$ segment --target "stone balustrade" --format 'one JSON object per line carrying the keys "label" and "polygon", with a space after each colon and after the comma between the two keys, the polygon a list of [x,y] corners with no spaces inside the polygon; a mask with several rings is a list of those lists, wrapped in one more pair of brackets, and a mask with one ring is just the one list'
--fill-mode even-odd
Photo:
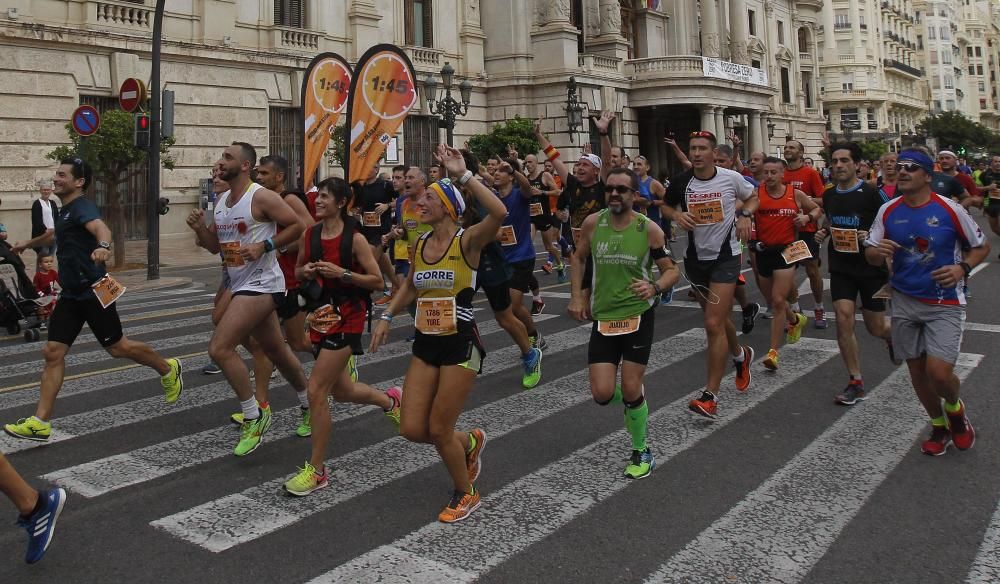
{"label": "stone balustrade", "polygon": [[108,26],[135,30],[142,32],[152,32],[153,10],[141,4],[111,0],[87,2],[87,24],[103,27]]}
{"label": "stone balustrade", "polygon": [[440,49],[410,46],[406,46],[405,51],[413,64],[415,69],[438,73],[443,65],[442,56],[444,51]]}
{"label": "stone balustrade", "polygon": [[275,48],[294,50],[310,51],[315,52],[319,47],[320,37],[319,33],[292,27],[276,27],[272,27],[275,33]]}

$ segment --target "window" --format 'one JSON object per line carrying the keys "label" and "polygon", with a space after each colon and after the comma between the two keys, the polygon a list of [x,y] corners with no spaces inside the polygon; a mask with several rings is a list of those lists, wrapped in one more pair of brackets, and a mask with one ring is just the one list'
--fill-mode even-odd
{"label": "window", "polygon": [[406,36],[406,44],[411,46],[426,47],[433,47],[433,31],[432,0],[406,0],[404,12]]}
{"label": "window", "polygon": [[955,100],[950,100],[949,98],[946,103],[946,108],[948,111],[952,111],[956,109]]}
{"label": "window", "polygon": [[917,39],[917,46],[918,50],[923,50],[924,46],[923,45],[923,36],[918,34]]}
{"label": "window", "polygon": [[950,28],[946,25],[940,26],[940,40],[950,40]]}
{"label": "window", "polygon": [[978,83],[978,91],[981,93],[985,93],[985,82],[981,80]]}
{"label": "window", "polygon": [[777,23],[777,37],[779,45],[785,45],[784,24],[780,19]]}
{"label": "window", "polygon": [[867,114],[868,130],[877,130],[878,128],[876,112],[874,108],[867,108]]}
{"label": "window", "polygon": [[981,47],[980,46],[976,46],[978,47],[975,47],[975,56],[977,57],[981,57],[982,55]]}
{"label": "window", "polygon": [[854,73],[842,73],[842,91],[846,93],[853,90]]}
{"label": "window", "polygon": [[929,26],[927,30],[928,34],[928,40],[936,40],[936,28],[932,26]]}
{"label": "window", "polygon": [[941,87],[941,82],[940,77],[936,76],[934,76],[931,81],[932,85],[932,89],[940,89]]}
{"label": "window", "polygon": [[798,40],[798,49],[800,53],[809,53],[808,40],[808,35],[805,27],[800,27],[797,32]]}
{"label": "window", "polygon": [[748,10],[748,26],[749,34],[756,37],[756,15],[754,10]]}
{"label": "window", "polygon": [[969,69],[969,73],[970,75],[974,75],[975,73],[975,67],[972,65],[970,65],[968,69]]}
{"label": "window", "polygon": [[583,25],[583,16],[584,12],[583,5],[583,0],[573,0],[571,3],[571,22],[578,32],[577,36],[578,52],[583,54],[585,51],[585,43],[586,39],[585,32]]}
{"label": "window", "polygon": [[825,109],[824,108],[823,115],[826,121],[826,128],[828,131],[832,129],[832,124],[831,120],[830,111]]}
{"label": "window", "polygon": [[761,61],[757,59],[753,59],[751,63],[752,68],[761,69]]}
{"label": "window", "polygon": [[274,25],[297,28],[305,28],[305,5],[304,0],[274,0]]}
{"label": "window", "polygon": [[849,18],[847,14],[835,14],[835,29],[845,29],[850,28],[850,23],[848,19]]}
{"label": "window", "polygon": [[439,129],[435,118],[431,116],[421,116],[409,115],[404,122],[404,164],[418,167],[425,170],[429,167],[432,161],[431,145],[440,142]]}
{"label": "window", "polygon": [[858,115],[858,108],[846,108],[841,110],[841,128],[860,129],[860,121]]}
{"label": "window", "polygon": [[804,72],[801,74],[802,80],[802,88],[805,99],[805,107],[810,110],[814,107],[812,95],[812,75]]}
{"label": "window", "polygon": [[625,38],[628,48],[627,59],[633,59],[644,55],[638,55],[638,49],[639,49],[635,32],[638,28],[638,18],[634,10],[630,7],[626,6],[627,2],[620,2],[621,24],[621,35]]}
{"label": "window", "polygon": [[781,67],[781,80],[782,102],[785,103],[791,103],[790,80],[790,75],[788,67]]}
{"label": "window", "polygon": [[982,75],[984,74],[982,65],[978,65],[976,66],[977,70],[977,75],[983,76]]}
{"label": "window", "polygon": [[944,77],[944,89],[954,89],[954,77],[950,74],[946,74]]}
{"label": "window", "polygon": [[303,146],[303,126],[298,120],[298,108],[272,107],[269,110],[269,130],[268,153],[282,156],[288,161],[289,173],[286,179],[286,184],[291,188],[297,188],[296,174],[300,164],[301,156],[301,150]]}
{"label": "window", "polygon": [[938,55],[938,51],[934,50],[936,51],[931,51],[930,56],[930,63],[933,64],[938,64],[939,60]]}
{"label": "window", "polygon": [[952,55],[950,51],[944,50],[941,54],[941,63],[949,65],[952,64]]}
{"label": "window", "polygon": [[941,101],[939,100],[935,100],[934,103],[934,110],[937,111],[941,111]]}
{"label": "window", "polygon": [[973,47],[969,46],[968,48],[967,46],[967,55],[968,57],[972,57],[973,55]]}

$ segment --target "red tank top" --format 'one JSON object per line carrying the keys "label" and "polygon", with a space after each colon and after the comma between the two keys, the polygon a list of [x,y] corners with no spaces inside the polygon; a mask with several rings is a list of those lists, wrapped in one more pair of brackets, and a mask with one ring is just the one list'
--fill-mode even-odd
{"label": "red tank top", "polygon": [[759,188],[759,206],[755,214],[757,239],[767,246],[788,245],[796,239],[796,231],[794,220],[799,211],[794,195],[794,186],[786,185],[784,194],[779,198],[772,198],[767,192],[765,185],[761,184]]}
{"label": "red tank top", "polygon": [[[363,333],[367,317],[365,303],[359,296],[345,299],[335,303],[342,320],[327,334],[359,334]],[[321,239],[323,255],[323,261],[342,266],[340,258],[341,234],[332,239]],[[326,280],[319,278],[321,283],[327,291],[345,291],[354,286],[346,286],[338,279]],[[321,223],[307,229],[305,233],[305,245],[309,246],[311,241],[313,229],[322,228]],[[309,329],[310,337],[313,343],[319,343],[324,336],[311,329]],[[352,272],[361,274],[365,273],[361,267],[355,263]],[[305,258],[309,261],[308,250]]]}

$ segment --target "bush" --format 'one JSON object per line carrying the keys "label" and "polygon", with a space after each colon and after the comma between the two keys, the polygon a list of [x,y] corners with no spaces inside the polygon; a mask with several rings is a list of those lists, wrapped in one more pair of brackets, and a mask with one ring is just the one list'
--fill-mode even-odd
{"label": "bush", "polygon": [[532,120],[515,116],[514,118],[501,124],[494,125],[489,133],[473,136],[469,141],[469,148],[483,164],[491,156],[496,155],[507,156],[508,145],[512,145],[522,158],[528,154],[539,154],[539,145],[534,134],[534,125]]}

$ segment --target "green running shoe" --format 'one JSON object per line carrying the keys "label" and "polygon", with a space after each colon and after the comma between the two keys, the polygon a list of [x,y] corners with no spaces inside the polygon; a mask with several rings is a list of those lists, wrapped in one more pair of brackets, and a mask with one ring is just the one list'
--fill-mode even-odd
{"label": "green running shoe", "polygon": [[791,344],[795,344],[800,340],[802,332],[807,323],[808,319],[804,314],[796,313],[796,324],[789,326],[786,332],[786,343]]}
{"label": "green running shoe", "polygon": [[650,475],[655,465],[655,460],[648,446],[644,451],[633,450],[629,463],[625,469],[624,474],[627,478],[634,479],[641,479]]}
{"label": "green running shoe", "polygon": [[260,417],[253,420],[245,420],[241,427],[241,437],[233,452],[237,456],[245,456],[251,453],[257,449],[261,443],[263,434],[270,425],[270,414],[260,409]]}
{"label": "green running shoe", "polygon": [[[243,425],[244,419],[244,415],[242,412],[238,412],[231,415],[230,418],[231,422],[239,426]],[[271,416],[272,412],[270,404],[266,408],[262,408],[262,411],[266,412],[268,416],[267,426],[264,431],[270,428],[271,424]],[[259,401],[258,404],[259,407]]]}
{"label": "green running shoe", "polygon": [[180,360],[175,358],[166,359],[166,361],[170,368],[169,372],[161,377],[161,384],[164,390],[165,394],[166,403],[171,404],[175,403],[180,396],[183,390],[182,364]]}
{"label": "green running shoe", "polygon": [[402,393],[402,388],[398,386],[394,386],[386,390],[385,394],[393,400],[393,407],[389,410],[384,411],[385,416],[396,426],[397,430],[400,425],[400,413]]}
{"label": "green running shoe", "polygon": [[294,496],[305,496],[317,490],[328,486],[328,481],[326,472],[324,467],[322,474],[317,473],[316,469],[307,461],[303,468],[299,469],[298,473],[286,482],[284,484],[285,491]]}
{"label": "green running shoe", "polygon": [[353,382],[357,382],[359,378],[359,374],[355,355],[349,355],[348,363],[348,367],[351,379]]}
{"label": "green running shoe", "polygon": [[51,423],[42,421],[34,416],[20,419],[14,424],[5,424],[4,431],[11,436],[16,438],[42,442],[48,442],[51,431]]}
{"label": "green running shoe", "polygon": [[307,437],[311,436],[312,430],[311,432],[310,409],[308,408],[300,408],[301,412],[301,419],[296,431],[297,436],[302,437]]}
{"label": "green running shoe", "polygon": [[537,348],[532,348],[526,355],[522,357],[522,364],[524,368],[524,374],[522,378],[522,386],[526,389],[531,389],[537,386],[540,381],[541,373],[541,363],[543,354],[541,349]]}

